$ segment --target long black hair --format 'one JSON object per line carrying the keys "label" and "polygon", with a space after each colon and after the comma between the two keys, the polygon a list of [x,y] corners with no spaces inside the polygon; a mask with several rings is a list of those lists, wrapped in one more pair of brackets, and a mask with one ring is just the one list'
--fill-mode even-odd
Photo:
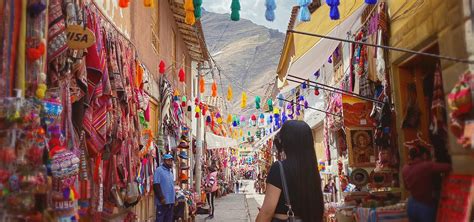
{"label": "long black hair", "polygon": [[292,207],[296,215],[306,222],[318,222],[322,221],[324,206],[321,185],[321,178],[318,170],[316,153],[315,153],[313,136],[312,131],[308,124],[302,121],[291,120],[285,122],[281,129],[279,137],[281,148],[286,153],[286,159],[284,162],[285,175],[287,179],[288,186],[295,190],[289,190]]}

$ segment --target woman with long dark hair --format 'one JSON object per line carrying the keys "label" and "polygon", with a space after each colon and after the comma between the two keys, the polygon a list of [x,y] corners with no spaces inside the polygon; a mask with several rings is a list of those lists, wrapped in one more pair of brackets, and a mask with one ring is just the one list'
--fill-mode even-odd
{"label": "woman with long dark hair", "polygon": [[[324,206],[321,185],[321,180],[317,165],[317,159],[314,147],[313,137],[311,128],[304,121],[291,120],[285,122],[276,137],[274,143],[278,151],[285,158],[281,162],[283,169],[292,210],[297,221],[312,222],[321,222],[323,219]],[[275,162],[268,173],[265,199],[256,220],[258,222],[269,222],[288,221],[288,216],[289,208],[286,204],[283,189],[280,167],[280,163]]]}

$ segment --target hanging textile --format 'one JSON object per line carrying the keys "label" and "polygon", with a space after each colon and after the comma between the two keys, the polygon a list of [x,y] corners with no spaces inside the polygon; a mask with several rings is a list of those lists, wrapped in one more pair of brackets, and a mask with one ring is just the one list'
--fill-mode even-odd
{"label": "hanging textile", "polygon": [[18,41],[20,30],[21,17],[22,1],[14,0],[6,0],[2,2],[4,5],[2,20],[3,25],[0,26],[3,29],[0,29],[3,41],[1,43],[2,54],[0,64],[0,97],[11,96],[13,95],[13,92],[15,80],[15,75],[16,61],[18,49]]}

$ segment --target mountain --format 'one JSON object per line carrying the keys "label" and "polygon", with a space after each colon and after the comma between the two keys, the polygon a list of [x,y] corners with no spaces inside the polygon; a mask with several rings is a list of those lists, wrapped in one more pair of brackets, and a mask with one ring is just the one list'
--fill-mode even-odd
{"label": "mountain", "polygon": [[[220,78],[216,71],[214,78],[218,84],[218,94],[225,100],[227,93],[227,88],[230,83],[233,90],[233,99],[232,104],[228,104],[228,111],[234,114],[245,113],[246,116],[252,113],[256,113],[255,106],[255,95],[262,97],[261,107],[267,102],[263,100],[265,95],[269,93],[272,88],[275,79],[276,71],[284,41],[286,36],[277,30],[255,24],[249,20],[243,19],[236,22],[230,20],[230,15],[214,13],[203,10],[203,15],[201,19],[206,42],[209,51],[221,71]],[[247,93],[247,108],[241,113],[241,94],[244,88]],[[212,76],[210,75],[206,76],[206,83],[212,83]],[[206,94],[210,93],[211,85],[206,85]]]}

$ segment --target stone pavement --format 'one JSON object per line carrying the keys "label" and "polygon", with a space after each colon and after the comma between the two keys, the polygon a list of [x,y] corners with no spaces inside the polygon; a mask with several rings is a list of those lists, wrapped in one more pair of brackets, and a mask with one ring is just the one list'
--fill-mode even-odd
{"label": "stone pavement", "polygon": [[253,181],[247,180],[243,180],[243,187],[238,194],[229,194],[226,196],[215,200],[215,214],[213,219],[206,219],[207,215],[198,215],[195,220],[198,222],[210,221],[215,222],[242,222],[255,221],[258,211],[257,207],[260,207],[263,202],[264,195],[256,194],[254,188]]}

